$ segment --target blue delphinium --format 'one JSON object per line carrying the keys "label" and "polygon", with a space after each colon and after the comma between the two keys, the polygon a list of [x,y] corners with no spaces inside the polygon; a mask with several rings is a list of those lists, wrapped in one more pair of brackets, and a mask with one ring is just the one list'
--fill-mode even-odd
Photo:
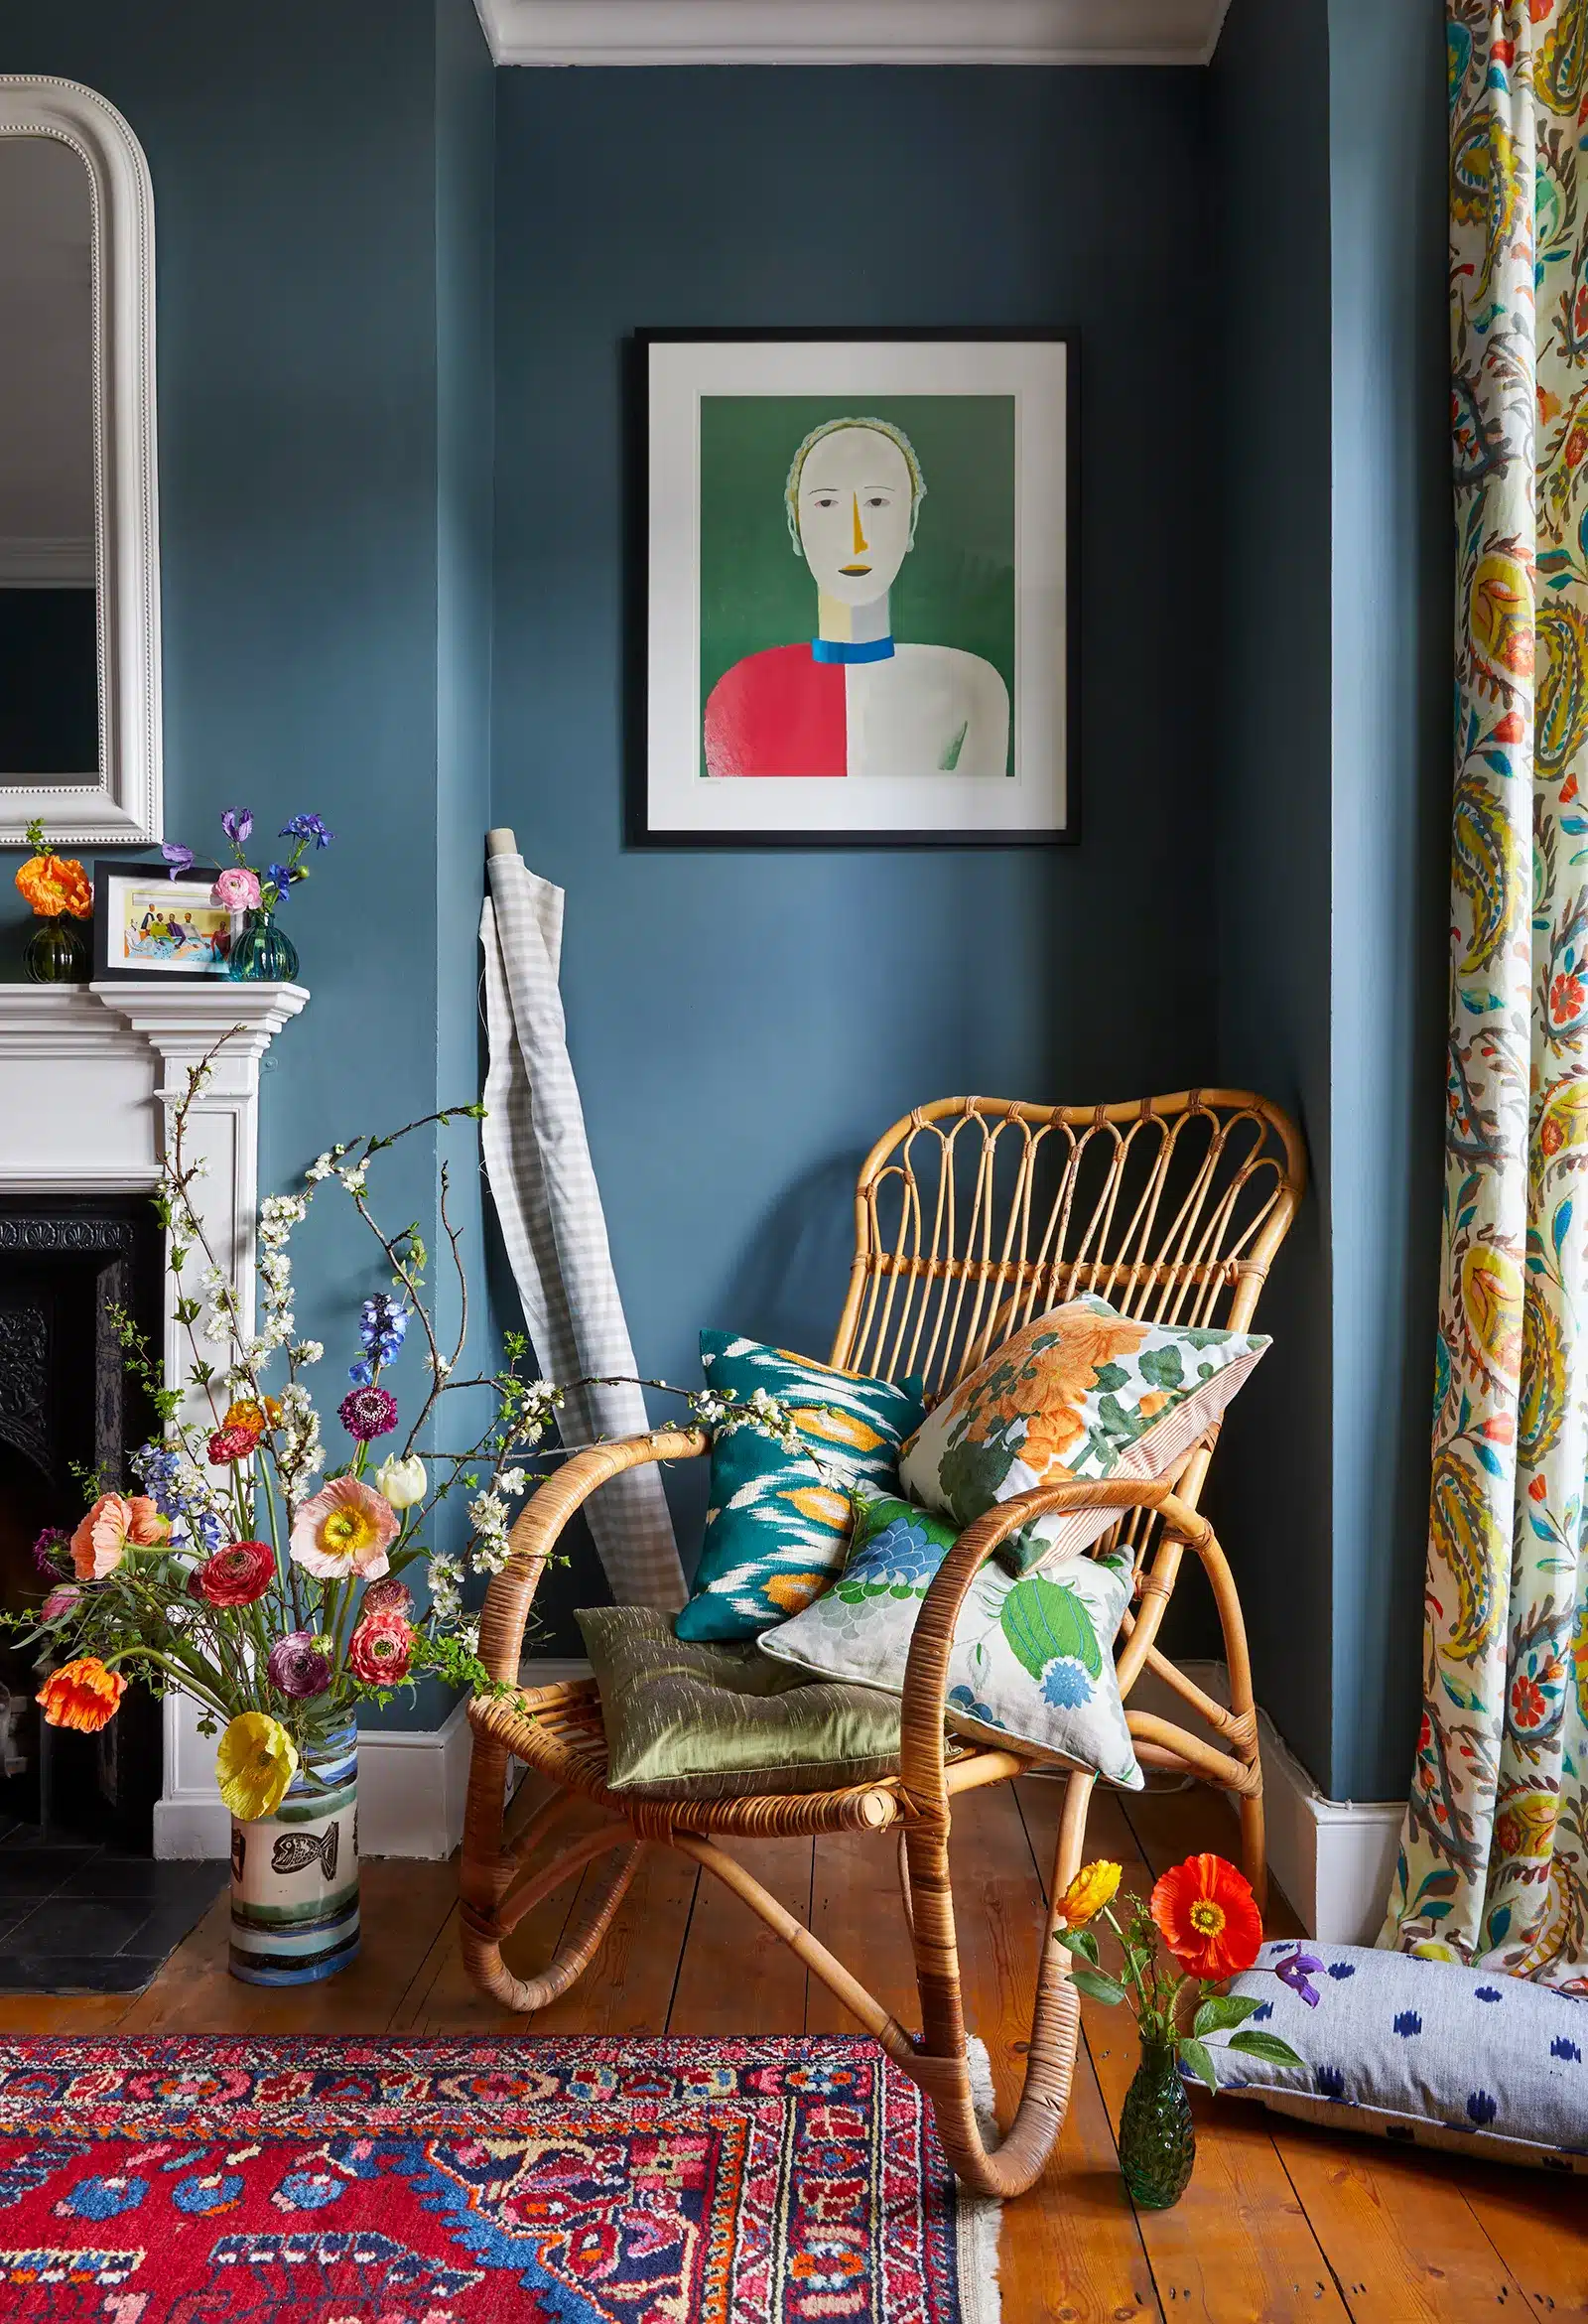
{"label": "blue delphinium", "polygon": [[323,849],[329,844],[333,836],[327,827],[323,818],[314,814],[301,814],[291,818],[281,831],[280,836],[313,842],[317,849]]}
{"label": "blue delphinium", "polygon": [[359,1335],[364,1354],[349,1367],[349,1377],[356,1386],[369,1386],[373,1381],[377,1367],[391,1363],[401,1349],[410,1318],[410,1311],[385,1293],[377,1293],[363,1302],[359,1320]]}

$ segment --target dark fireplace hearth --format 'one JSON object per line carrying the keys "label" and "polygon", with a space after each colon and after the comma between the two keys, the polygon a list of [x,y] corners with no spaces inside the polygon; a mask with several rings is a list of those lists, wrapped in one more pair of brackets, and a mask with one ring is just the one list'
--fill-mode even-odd
{"label": "dark fireplace hearth", "polygon": [[[161,1328],[162,1238],[147,1195],[75,1196],[0,1195],[0,1606],[13,1613],[37,1606],[47,1585],[33,1563],[33,1543],[43,1528],[73,1528],[84,1507],[83,1480],[97,1470],[108,1489],[128,1489],[127,1452],[148,1435],[152,1419],[144,1393],[125,1373],[113,1313],[127,1311],[158,1347]],[[47,1832],[147,1854],[162,1773],[160,1709],[141,1687],[130,1688],[117,1716],[96,1739],[44,1727],[35,1704],[34,1650],[16,1647],[7,1631],[0,1642],[0,1813]]]}

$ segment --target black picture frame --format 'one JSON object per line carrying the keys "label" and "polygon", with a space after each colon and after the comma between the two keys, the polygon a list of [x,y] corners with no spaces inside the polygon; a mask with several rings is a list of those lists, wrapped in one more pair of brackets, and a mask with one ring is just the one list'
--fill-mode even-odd
{"label": "black picture frame", "polygon": [[[118,929],[121,923],[120,890],[128,886],[158,889],[161,894],[192,909],[218,910],[210,895],[219,869],[195,864],[172,878],[170,867],[162,860],[142,861],[121,857],[96,860],[93,866],[93,976],[95,981],[146,982],[152,979],[179,981],[213,981],[228,976],[226,961],[198,963],[151,959],[128,965],[118,940],[112,953],[111,929],[113,911]],[[234,915],[227,913],[228,923],[234,927]]]}
{"label": "black picture frame", "polygon": [[[1081,496],[1082,388],[1080,335],[1070,326],[941,326],[854,328],[809,326],[760,329],[662,327],[637,328],[621,344],[624,455],[623,846],[630,849],[704,850],[742,849],[899,849],[1075,846],[1081,841]],[[804,342],[829,342],[853,345],[916,342],[1061,344],[1065,351],[1065,446],[1064,635],[1054,642],[1064,668],[1064,818],[1061,826],[1034,829],[716,831],[658,828],[652,820],[650,751],[650,352],[655,345]]]}

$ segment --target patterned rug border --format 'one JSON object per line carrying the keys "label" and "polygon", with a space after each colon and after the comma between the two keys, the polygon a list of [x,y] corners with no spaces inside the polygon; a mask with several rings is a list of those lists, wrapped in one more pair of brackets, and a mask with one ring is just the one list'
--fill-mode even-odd
{"label": "patterned rug border", "polygon": [[[631,2087],[618,2103],[574,2093],[593,2122],[623,2126],[714,2116],[735,2094],[711,2087],[712,2064],[731,2061],[736,2072],[783,2063],[793,2053],[839,2063],[864,2059],[883,2086],[914,2093],[914,2086],[873,2040],[862,2036],[541,2036],[528,2031],[518,2036],[116,2034],[17,2036],[0,2045],[0,2137],[90,2132],[98,2140],[146,2141],[160,2128],[190,2137],[204,2131],[287,2136],[400,2129],[412,2135],[445,2134],[484,2124],[503,2131],[520,2125],[548,2094],[534,2089],[536,2050],[543,2049],[598,2080],[600,2068],[654,2070],[661,2088],[638,2103]],[[997,2256],[1001,2206],[956,2187],[955,2232],[960,2324],[1002,2324]],[[985,2132],[995,2137],[990,2060],[981,2040],[968,2044],[974,2098]],[[195,2077],[196,2062],[212,2081],[182,2105],[178,2090],[153,2091],[132,2106],[111,2085]],[[306,2105],[305,2081],[329,2071],[348,2079],[379,2076],[382,2102],[374,2106],[368,2087],[325,2094]],[[450,2077],[474,2077],[475,2087],[443,2099],[390,2091],[407,2074],[416,2085]],[[270,2062],[270,2089],[245,2101],[223,2088],[227,2075],[258,2077],[262,2053]],[[72,2076],[71,2095],[46,2099],[37,2078]],[[522,2067],[503,2070],[504,2052],[523,2051]]]}

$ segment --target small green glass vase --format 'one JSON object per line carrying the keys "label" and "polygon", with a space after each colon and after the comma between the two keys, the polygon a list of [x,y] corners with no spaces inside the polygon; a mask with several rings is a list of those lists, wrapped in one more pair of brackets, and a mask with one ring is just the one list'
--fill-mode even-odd
{"label": "small green glass vase", "polygon": [[24,965],[28,980],[42,984],[66,984],[86,981],[89,967],[87,948],[80,931],[72,919],[63,916],[38,918],[25,946]]}
{"label": "small green glass vase", "polygon": [[291,982],[297,979],[300,958],[291,939],[275,924],[272,911],[260,908],[246,911],[243,928],[233,941],[229,959],[229,976],[237,981]]}
{"label": "small green glass vase", "polygon": [[1118,2144],[1122,2172],[1133,2203],[1140,2209],[1165,2209],[1178,2202],[1190,2180],[1195,2163],[1196,2143],[1192,2113],[1171,2042],[1143,2041],[1140,2060],[1124,2102]]}

